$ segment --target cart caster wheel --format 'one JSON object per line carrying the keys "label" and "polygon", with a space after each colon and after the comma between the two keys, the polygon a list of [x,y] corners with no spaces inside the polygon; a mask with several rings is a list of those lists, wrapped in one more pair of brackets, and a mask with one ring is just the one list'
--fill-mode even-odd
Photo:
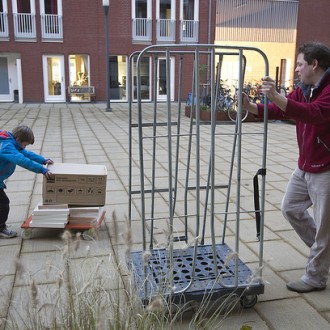
{"label": "cart caster wheel", "polygon": [[96,236],[95,231],[96,230],[86,230],[88,231],[84,231],[82,234],[82,238],[85,240],[90,241],[94,240]]}
{"label": "cart caster wheel", "polygon": [[257,303],[258,299],[257,295],[251,295],[247,296],[241,297],[240,302],[243,308],[251,308]]}
{"label": "cart caster wheel", "polygon": [[23,229],[21,232],[21,237],[24,239],[30,239],[32,236],[32,229]]}

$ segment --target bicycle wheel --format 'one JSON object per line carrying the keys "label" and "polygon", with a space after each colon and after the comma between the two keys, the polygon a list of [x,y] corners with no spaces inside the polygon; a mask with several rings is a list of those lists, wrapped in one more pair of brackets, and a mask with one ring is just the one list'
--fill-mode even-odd
{"label": "bicycle wheel", "polygon": [[[236,122],[238,111],[238,109],[237,102],[233,102],[232,106],[228,109],[228,116],[231,121]],[[241,109],[241,118],[242,122],[246,119],[248,115],[248,111],[243,109]]]}

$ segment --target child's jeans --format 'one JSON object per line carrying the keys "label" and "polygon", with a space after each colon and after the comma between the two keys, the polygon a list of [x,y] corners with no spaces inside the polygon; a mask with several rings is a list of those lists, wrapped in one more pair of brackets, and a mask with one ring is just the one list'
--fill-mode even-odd
{"label": "child's jeans", "polygon": [[0,189],[0,231],[1,231],[6,228],[6,222],[8,218],[9,210],[9,200],[4,190],[5,189]]}

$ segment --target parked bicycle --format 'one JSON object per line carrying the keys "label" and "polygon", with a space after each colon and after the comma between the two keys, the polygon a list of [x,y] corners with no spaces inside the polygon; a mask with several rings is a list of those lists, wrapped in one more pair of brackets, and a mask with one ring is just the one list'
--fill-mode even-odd
{"label": "parked bicycle", "polygon": [[[238,108],[237,89],[233,96],[231,95],[231,91],[230,89],[225,87],[221,84],[219,89],[217,93],[217,101],[216,105],[217,111],[225,111],[231,121],[236,122],[238,112]],[[241,109],[242,121],[246,119],[248,115],[248,111],[243,109]]]}

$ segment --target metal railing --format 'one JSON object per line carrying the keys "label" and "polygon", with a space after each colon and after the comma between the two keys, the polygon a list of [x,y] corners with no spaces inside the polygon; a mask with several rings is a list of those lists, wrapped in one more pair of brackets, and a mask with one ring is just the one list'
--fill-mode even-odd
{"label": "metal railing", "polygon": [[42,14],[41,17],[41,28],[42,38],[45,39],[62,39],[63,37],[63,29],[62,16],[58,15],[48,14]]}
{"label": "metal railing", "polygon": [[198,35],[199,25],[199,21],[191,20],[182,20],[180,23],[180,38],[181,42],[198,42]]}
{"label": "metal railing", "polygon": [[9,36],[8,23],[8,14],[5,12],[1,12],[0,15],[0,36],[1,38],[5,38]]}
{"label": "metal railing", "polygon": [[133,41],[151,41],[152,39],[152,20],[147,18],[134,18],[132,23],[132,35]]}
{"label": "metal railing", "polygon": [[18,13],[14,13],[13,15],[14,19],[14,30],[15,38],[19,38],[26,39],[36,38],[36,23],[35,14]]}
{"label": "metal railing", "polygon": [[175,41],[175,26],[176,22],[175,20],[167,19],[158,19],[157,22],[157,41]]}

